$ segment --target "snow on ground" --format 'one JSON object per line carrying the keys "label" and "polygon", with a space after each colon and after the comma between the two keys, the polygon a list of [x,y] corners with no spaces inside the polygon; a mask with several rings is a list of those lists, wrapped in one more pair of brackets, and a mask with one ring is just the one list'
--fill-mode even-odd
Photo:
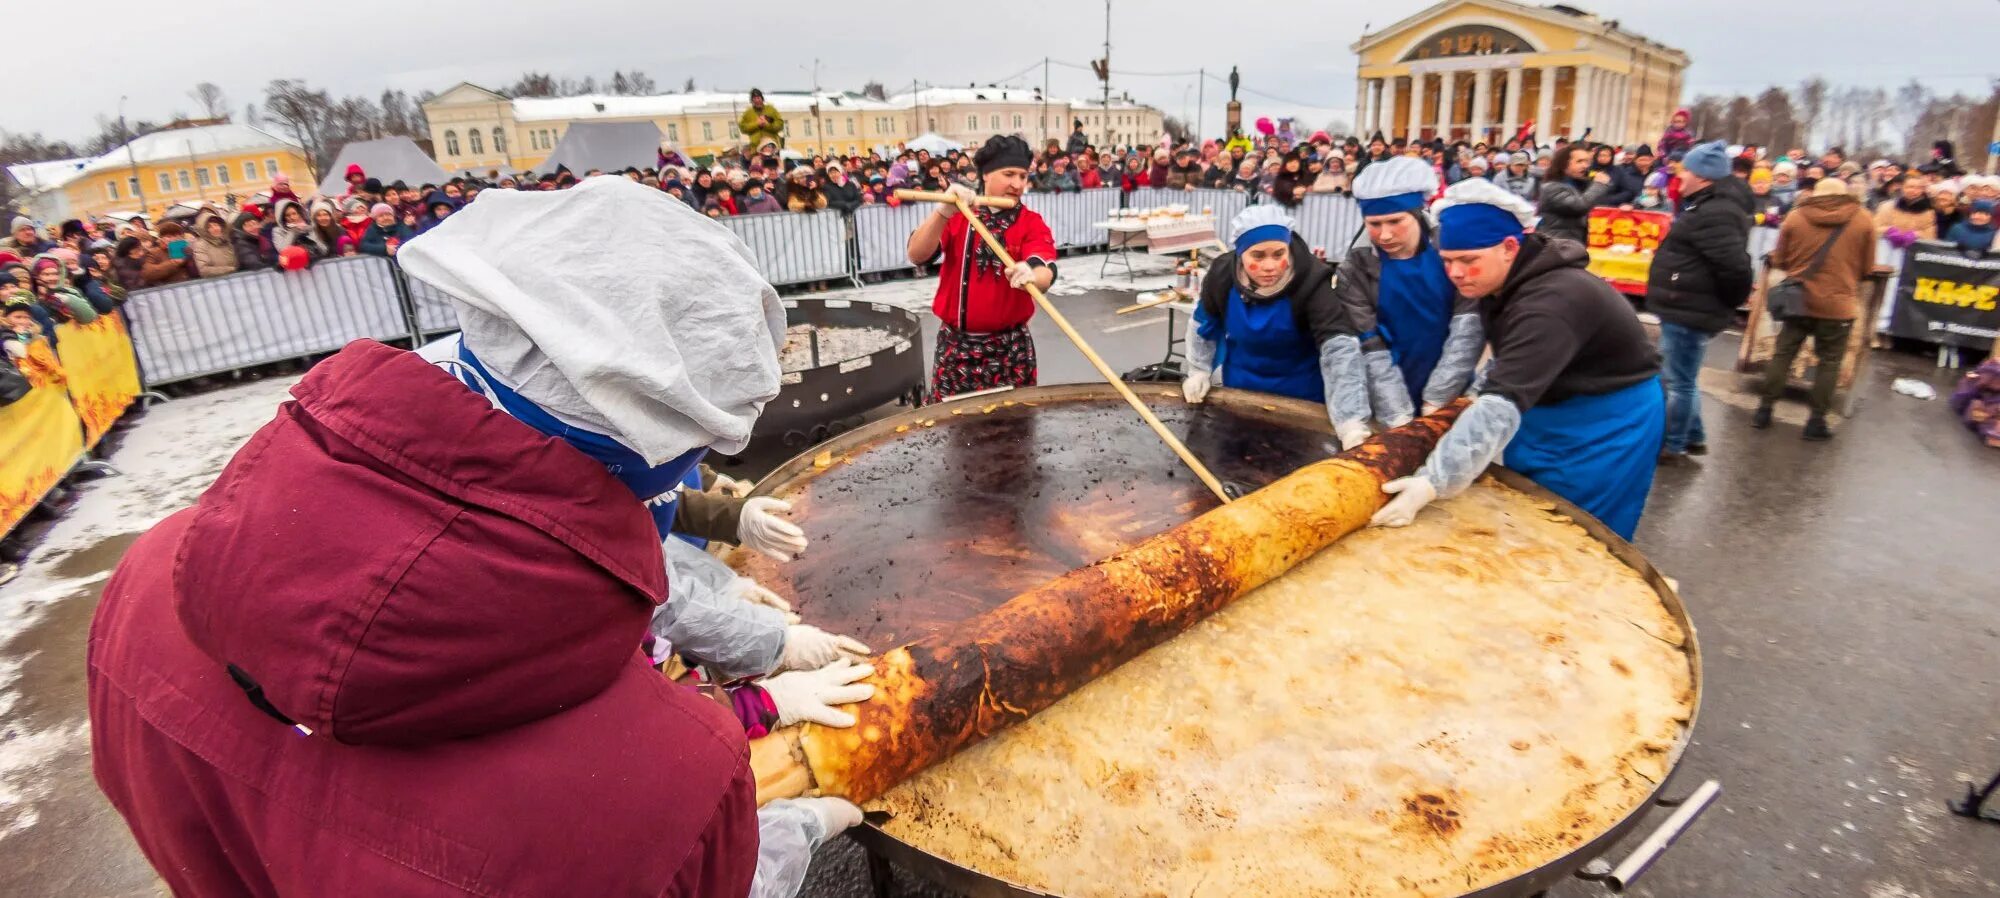
{"label": "snow on ground", "polygon": [[[1066,257],[1058,261],[1058,278],[1048,292],[1051,297],[1072,296],[1098,290],[1121,291],[1155,290],[1166,285],[1180,256],[1156,256],[1135,252],[1130,256],[1133,274],[1129,279],[1120,259],[1111,258],[1109,269],[1105,269],[1106,255],[1097,254]],[[787,298],[815,299],[865,299],[919,312],[928,312],[937,287],[937,276],[932,274],[919,277],[900,277],[859,288],[848,288]]]}
{"label": "snow on ground", "polygon": [[37,724],[9,713],[26,698],[19,690],[24,668],[38,651],[30,633],[53,607],[94,587],[106,577],[124,542],[173,512],[192,503],[254,431],[271,418],[297,376],[259,380],[197,396],[156,405],[131,425],[108,460],[121,475],[97,478],[79,486],[68,508],[45,534],[14,582],[0,588],[0,840],[33,827],[40,819],[36,804],[51,797],[51,764],[60,757],[79,757],[87,750],[88,724],[76,718]]}

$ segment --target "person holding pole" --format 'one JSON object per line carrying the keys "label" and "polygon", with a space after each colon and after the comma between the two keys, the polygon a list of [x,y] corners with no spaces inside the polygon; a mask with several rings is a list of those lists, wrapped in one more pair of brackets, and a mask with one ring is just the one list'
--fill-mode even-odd
{"label": "person holding pole", "polygon": [[[982,183],[979,193],[956,182],[947,188],[948,197],[911,233],[906,251],[914,264],[939,263],[939,283],[932,307],[940,322],[928,402],[938,402],[957,395],[996,388],[1035,386],[1038,372],[1034,342],[1027,326],[1037,307],[1026,287],[1047,290],[1055,279],[1057,250],[1051,230],[1039,214],[1017,203],[1027,187],[1033,151],[1022,137],[1004,134],[984,142],[973,159]],[[1016,262],[1006,265],[959,213],[960,196]],[[970,204],[981,194],[1017,201],[1010,209]]]}

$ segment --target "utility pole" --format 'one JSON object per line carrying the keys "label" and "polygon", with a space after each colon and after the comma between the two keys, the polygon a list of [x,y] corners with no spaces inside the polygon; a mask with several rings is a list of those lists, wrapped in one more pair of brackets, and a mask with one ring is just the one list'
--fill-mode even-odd
{"label": "utility pole", "polygon": [[1203,139],[1203,124],[1205,112],[1205,85],[1206,77],[1205,67],[1199,70],[1197,96],[1197,125],[1192,142],[1199,148]]}
{"label": "utility pole", "polygon": [[1104,49],[1102,64],[1102,97],[1104,121],[1106,132],[1106,146],[1112,143],[1110,127],[1111,121],[1109,107],[1110,85],[1110,45],[1111,23],[1111,0],[1106,0],[1105,5],[1106,15]]}
{"label": "utility pole", "polygon": [[126,123],[124,108],[127,97],[121,96],[119,104],[119,119],[120,135],[128,152],[128,162],[130,173],[130,184],[139,203],[141,215],[150,218],[151,214],[147,206],[134,151],[132,147],[132,139]]}

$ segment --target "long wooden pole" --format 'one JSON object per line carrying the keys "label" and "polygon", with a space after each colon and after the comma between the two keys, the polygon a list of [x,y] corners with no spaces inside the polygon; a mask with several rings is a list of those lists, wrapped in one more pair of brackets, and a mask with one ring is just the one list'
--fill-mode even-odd
{"label": "long wooden pole", "polygon": [[[1164,425],[1095,351],[1036,286],[1031,283],[1025,289],[1110,385],[1114,387],[1156,434],[1225,505],[1231,501],[1221,483]],[[955,201],[960,213],[977,232],[1005,268],[1012,268],[1016,263],[1003,246],[973,212],[964,197],[956,197]]]}

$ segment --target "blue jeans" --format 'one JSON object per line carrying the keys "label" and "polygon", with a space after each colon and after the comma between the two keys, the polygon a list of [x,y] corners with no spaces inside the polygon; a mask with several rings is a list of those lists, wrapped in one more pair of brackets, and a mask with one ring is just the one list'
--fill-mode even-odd
{"label": "blue jeans", "polygon": [[1676,453],[1685,453],[1690,445],[1707,443],[1701,418],[1698,379],[1707,346],[1714,334],[1668,322],[1662,320],[1660,339],[1667,398],[1664,449]]}

